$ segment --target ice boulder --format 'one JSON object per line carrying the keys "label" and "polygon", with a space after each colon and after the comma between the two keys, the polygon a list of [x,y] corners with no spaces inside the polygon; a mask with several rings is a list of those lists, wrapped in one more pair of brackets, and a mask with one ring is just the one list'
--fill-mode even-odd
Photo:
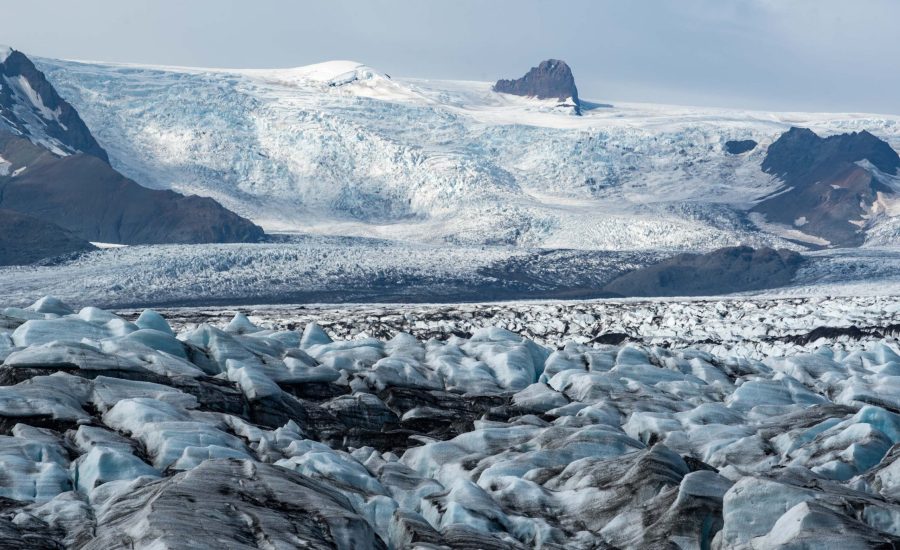
{"label": "ice boulder", "polygon": [[234,315],[232,320],[228,323],[224,329],[224,331],[233,334],[250,334],[259,332],[263,330],[252,323],[244,313],[239,312]]}
{"label": "ice boulder", "polygon": [[[337,490],[280,467],[246,460],[218,459],[203,462],[193,469],[159,481],[109,484],[98,511],[97,526],[91,545],[95,549],[116,547],[126,537],[136,547],[183,546],[186,532],[190,534],[192,546],[199,548],[214,548],[249,540],[247,518],[253,518],[252,524],[272,548],[291,548],[301,546],[347,550],[358,548],[385,550],[386,546],[367,521],[354,511],[349,501]],[[186,505],[185,495],[191,495],[203,506]]]}
{"label": "ice boulder", "polygon": [[0,483],[0,496],[17,501],[34,502],[44,502],[72,488],[72,483],[67,470],[68,466],[67,454],[59,441],[35,441],[24,437],[8,436],[0,436],[0,470],[4,474]]}
{"label": "ice boulder", "polygon": [[157,312],[151,309],[145,309],[135,322],[136,326],[141,329],[146,329],[155,330],[170,335],[174,336],[174,333],[166,320]]}
{"label": "ice boulder", "polygon": [[78,312],[78,317],[88,322],[96,324],[105,324],[113,320],[121,318],[110,312],[96,307],[86,307]]}
{"label": "ice boulder", "polygon": [[537,381],[543,372],[545,360],[550,356],[550,351],[506,330],[494,327],[477,330],[470,340],[461,346],[465,352],[486,363],[499,387],[514,390],[521,390]]}
{"label": "ice boulder", "polygon": [[35,320],[26,321],[13,332],[12,338],[15,345],[21,347],[45,344],[56,341],[63,342],[80,342],[84,339],[99,340],[112,336],[111,331],[104,325],[99,325],[77,318],[59,318],[55,319]]}
{"label": "ice boulder", "polygon": [[51,296],[45,296],[37,301],[27,308],[28,309],[35,312],[45,314],[49,314],[61,316],[70,315],[74,314],[74,310],[61,300]]}
{"label": "ice boulder", "polygon": [[823,505],[813,502],[804,501],[793,506],[777,520],[768,533],[761,537],[754,538],[751,542],[753,548],[809,549],[864,550],[874,548],[893,548],[900,544],[900,538],[881,532],[861,522],[834,511]]}
{"label": "ice boulder", "polygon": [[520,408],[529,411],[539,413],[544,413],[550,410],[567,405],[569,401],[564,394],[555,391],[546,384],[538,382],[530,385],[512,396],[513,403]]}
{"label": "ice boulder", "polygon": [[317,323],[309,323],[304,329],[300,345],[301,348],[305,350],[315,345],[328,344],[332,342],[332,340]]}
{"label": "ice boulder", "polygon": [[144,476],[160,476],[159,472],[132,454],[117,449],[95,446],[72,465],[74,482],[77,488],[87,494],[98,485],[115,480],[129,480]]}

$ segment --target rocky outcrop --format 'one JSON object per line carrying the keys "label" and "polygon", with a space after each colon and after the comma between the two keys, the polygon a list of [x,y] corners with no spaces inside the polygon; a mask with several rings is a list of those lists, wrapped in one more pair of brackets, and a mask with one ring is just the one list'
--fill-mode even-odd
{"label": "rocky outcrop", "polygon": [[724,145],[726,152],[732,155],[739,155],[754,150],[758,144],[755,140],[749,139],[745,140],[732,140],[726,141]]}
{"label": "rocky outcrop", "polygon": [[15,211],[0,209],[0,266],[29,264],[42,260],[78,252],[93,250],[93,246],[88,242],[63,229],[56,225]]}
{"label": "rocky outcrop", "polygon": [[226,209],[210,198],[183,195],[167,190],[154,190],[143,187],[122,175],[96,156],[79,153],[61,157],[22,138],[0,132],[0,154],[9,164],[7,176],[0,176],[0,208],[16,211],[59,226],[86,241],[127,244],[238,242],[255,242],[265,237],[262,228]]}
{"label": "rocky outcrop", "polygon": [[18,51],[0,47],[0,129],[5,129],[15,135],[23,136],[51,150],[66,154],[81,153],[93,156],[108,163],[107,153],[98,143],[75,109],[58,94],[42,72],[38,70],[28,57]]}
{"label": "rocky outcrop", "polygon": [[577,89],[572,71],[566,63],[560,60],[550,59],[542,62],[519,79],[509,80],[499,79],[493,87],[494,91],[504,93],[541,99],[557,99],[561,101],[572,101],[576,110],[580,111],[581,106],[579,100]]}
{"label": "rocky outcrop", "polygon": [[765,198],[754,207],[753,211],[764,215],[767,222],[782,224],[819,238],[834,246],[858,246],[864,242],[867,222],[877,213],[873,207],[877,202],[879,193],[892,194],[892,190],[878,180],[879,172],[893,176],[900,167],[900,156],[885,142],[866,131],[838,135],[822,138],[807,129],[791,128],[769,147],[761,169],[784,182],[784,188]]}
{"label": "rocky outcrop", "polygon": [[776,250],[769,248],[754,249],[746,246],[719,249],[705,254],[681,254],[656,264],[627,273],[609,283],[603,290],[622,296],[680,296],[713,295],[779,287],[790,283],[803,258],[797,253],[787,250]]}
{"label": "rocky outcrop", "polygon": [[829,178],[849,165],[860,161],[867,160],[880,171],[893,176],[900,167],[900,156],[885,142],[867,131],[848,133],[821,138],[809,129],[792,127],[769,146],[762,168],[767,173],[778,176],[790,185],[809,185],[817,180]]}

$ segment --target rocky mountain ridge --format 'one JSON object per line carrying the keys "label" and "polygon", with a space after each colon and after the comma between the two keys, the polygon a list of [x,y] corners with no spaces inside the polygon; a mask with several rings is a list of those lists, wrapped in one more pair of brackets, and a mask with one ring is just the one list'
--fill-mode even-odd
{"label": "rocky mountain ridge", "polygon": [[581,106],[573,74],[569,66],[563,61],[555,59],[550,59],[541,62],[537,67],[532,67],[522,78],[511,80],[500,79],[494,85],[492,89],[496,92],[542,99],[556,99],[562,102],[571,101],[576,112],[580,114]]}
{"label": "rocky mountain ridge", "polygon": [[774,288],[789,285],[803,261],[801,254],[788,250],[776,250],[769,248],[754,249],[746,246],[724,248],[704,254],[681,254],[652,265],[629,272],[613,280],[604,287],[605,291],[618,296],[707,296]]}
{"label": "rocky mountain ridge", "polygon": [[60,157],[31,143],[26,139],[0,133],[0,154],[9,164],[9,175],[0,177],[0,207],[30,215],[55,224],[90,242],[126,244],[202,243],[225,242],[258,242],[265,236],[259,227],[227,210],[209,198],[181,195],[172,191],[148,189],[123,176],[106,163],[92,155],[76,154]]}
{"label": "rocky mountain ridge", "polygon": [[29,264],[37,261],[73,253],[89,251],[96,249],[89,242],[56,225],[22,213],[0,208],[0,266]]}
{"label": "rocky mountain ridge", "polygon": [[37,69],[31,60],[24,53],[0,45],[0,128],[14,135],[23,136],[58,154],[86,153],[109,163],[108,154],[98,143],[75,109],[59,95],[43,73]]}

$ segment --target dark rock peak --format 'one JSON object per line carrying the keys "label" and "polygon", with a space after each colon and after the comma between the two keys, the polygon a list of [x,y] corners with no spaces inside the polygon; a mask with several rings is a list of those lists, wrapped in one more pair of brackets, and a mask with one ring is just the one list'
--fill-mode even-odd
{"label": "dark rock peak", "polygon": [[819,139],[818,135],[811,130],[807,128],[798,127],[792,126],[788,131],[783,134],[783,137],[786,137],[790,139],[810,139],[814,140]]}
{"label": "dark rock peak", "polygon": [[889,144],[867,131],[848,133],[821,138],[809,129],[792,127],[769,146],[762,168],[768,173],[779,176],[788,184],[797,185],[812,183],[861,160],[868,160],[880,171],[893,175],[900,167],[900,157]]}
{"label": "dark rock peak", "polygon": [[542,61],[537,67],[531,68],[527,74],[521,78],[513,80],[498,80],[493,87],[493,91],[522,96],[535,97],[541,99],[557,99],[563,101],[571,98],[577,108],[580,107],[577,89],[571,69],[564,61],[553,59]]}
{"label": "dark rock peak", "polygon": [[14,134],[26,137],[33,142],[50,149],[56,149],[60,152],[70,154],[79,152],[94,156],[108,163],[108,155],[95,139],[75,109],[59,95],[51,84],[26,55],[16,50],[8,50],[4,59],[0,54],[0,128]]}
{"label": "dark rock peak", "polygon": [[733,155],[739,155],[751,151],[757,147],[758,143],[754,140],[750,139],[744,140],[729,140],[724,144],[726,152]]}
{"label": "dark rock peak", "polygon": [[858,246],[864,242],[865,234],[862,228],[879,193],[892,193],[891,189],[879,181],[875,172],[855,164],[865,159],[880,172],[895,175],[900,167],[900,157],[888,144],[867,131],[848,133],[823,138],[806,128],[791,128],[770,145],[762,165],[764,171],[781,179],[785,185],[785,190],[758,203],[752,210],[765,215],[768,221],[798,227],[802,232],[826,239],[832,246]]}

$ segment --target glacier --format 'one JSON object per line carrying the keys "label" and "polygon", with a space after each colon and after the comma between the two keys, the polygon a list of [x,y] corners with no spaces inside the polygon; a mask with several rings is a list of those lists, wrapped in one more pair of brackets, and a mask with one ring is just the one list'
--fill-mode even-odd
{"label": "glacier", "polygon": [[[311,313],[267,310],[268,316],[202,309],[109,311],[87,306],[78,311],[49,296],[27,307],[0,309],[0,461],[2,465],[0,533],[17,548],[256,548],[259,540],[278,548],[644,548],[721,549],[889,547],[900,543],[900,403],[897,379],[900,357],[896,328],[900,309],[887,298],[750,299],[601,303],[594,310],[542,303],[508,304],[474,327],[476,306],[457,305],[440,316],[455,329],[426,336],[410,314],[345,307],[340,321],[357,327],[345,333],[324,308]],[[552,342],[531,337],[549,316],[567,325],[593,317],[610,330],[631,331],[631,339],[614,344],[570,338]],[[388,330],[400,317],[412,321],[419,331]],[[770,339],[739,338],[767,326]],[[377,319],[385,331],[371,337]],[[851,331],[881,326],[881,333]]]}
{"label": "glacier", "polygon": [[[304,235],[278,242],[255,244],[164,245],[109,248],[28,266],[0,267],[0,302],[15,306],[27,306],[35,296],[51,293],[71,303],[109,307],[242,305],[320,303],[390,303],[481,302],[501,300],[603,298],[602,287],[624,272],[656,263],[670,254],[664,251],[568,250],[505,246],[427,244],[373,239]],[[808,251],[804,262],[788,285],[751,294],[792,297],[895,295],[900,289],[900,253],[895,247],[871,246],[860,248]]]}
{"label": "glacier", "polygon": [[[350,60],[286,69],[185,68],[37,59],[36,64],[92,129],[116,170],[147,186],[213,198],[270,232],[263,243],[112,246],[0,270],[0,535],[12,548],[232,548],[519,549],[678,548],[682,549],[861,548],[900,546],[900,215],[894,198],[900,179],[860,161],[885,187],[864,219],[866,240],[860,248],[823,248],[830,243],[803,231],[807,218],[780,226],[747,211],[762,198],[784,190],[782,181],[760,169],[767,147],[790,127],[806,127],[823,136],[866,129],[900,150],[900,117],[869,114],[780,113],[582,100],[579,115],[569,105],[493,92],[489,83],[399,78]],[[805,258],[784,287],[698,298],[602,298],[601,289],[621,275],[684,251],[705,251],[738,244],[799,249]],[[751,140],[758,146],[734,149],[727,143]],[[0,173],[11,174],[11,164],[0,157]]]}
{"label": "glacier", "polygon": [[[867,129],[899,148],[900,120],[895,115],[776,113],[611,102],[587,105],[580,117],[550,102],[495,93],[488,83],[394,78],[357,62],[339,61],[292,69],[242,70],[143,66],[37,59],[40,68],[94,130],[116,169],[145,185],[211,197],[272,232],[296,232],[373,237],[422,243],[507,244],[544,247],[619,250],[705,250],[742,243],[788,246],[800,230],[755,224],[745,214],[746,208],[781,185],[759,168],[766,146],[791,126],[805,126],[823,135]],[[895,244],[897,221],[889,215],[875,224],[873,243]],[[733,155],[723,149],[728,140],[754,139],[761,145],[748,153]]]}

